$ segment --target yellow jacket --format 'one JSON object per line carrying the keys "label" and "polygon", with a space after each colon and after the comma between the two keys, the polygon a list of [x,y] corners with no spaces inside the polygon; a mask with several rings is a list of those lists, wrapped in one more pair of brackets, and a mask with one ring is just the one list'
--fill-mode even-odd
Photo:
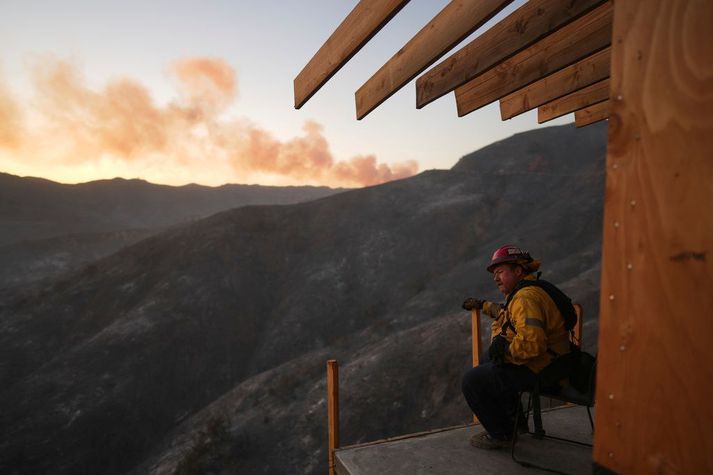
{"label": "yellow jacket", "polygon": [[[569,338],[563,317],[545,290],[535,286],[527,286],[517,291],[507,309],[496,303],[485,301],[482,312],[494,319],[491,325],[493,338],[500,334],[507,318],[515,328],[514,332],[511,326],[507,326],[505,335],[510,345],[505,357],[506,362],[520,365],[524,364],[537,374],[553,360],[554,356],[549,350],[559,355],[570,353]],[[532,275],[525,279],[535,279]]]}

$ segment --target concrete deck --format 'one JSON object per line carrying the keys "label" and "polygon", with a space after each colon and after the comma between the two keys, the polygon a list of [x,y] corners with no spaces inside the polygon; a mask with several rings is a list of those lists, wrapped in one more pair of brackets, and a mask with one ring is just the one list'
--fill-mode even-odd
{"label": "concrete deck", "polygon": [[[423,475],[442,474],[455,475],[544,473],[536,469],[523,467],[511,459],[510,450],[490,451],[470,447],[469,440],[472,435],[483,430],[480,425],[470,425],[426,433],[409,435],[399,438],[342,448],[335,451],[337,475],[404,474]],[[551,439],[537,440],[527,434],[518,440],[516,455],[518,459],[570,474],[592,474],[592,459],[591,448]],[[590,425],[584,406],[558,408],[543,412],[543,425],[548,435],[559,436],[591,443]]]}

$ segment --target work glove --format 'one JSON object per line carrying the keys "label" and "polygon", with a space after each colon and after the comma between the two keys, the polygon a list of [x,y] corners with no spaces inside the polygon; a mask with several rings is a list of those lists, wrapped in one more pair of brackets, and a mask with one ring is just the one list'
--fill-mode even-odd
{"label": "work glove", "polygon": [[462,308],[469,311],[475,309],[481,310],[485,301],[483,300],[476,299],[472,297],[468,297],[462,304]]}
{"label": "work glove", "polygon": [[496,365],[500,365],[504,364],[505,360],[505,355],[509,347],[509,342],[501,333],[492,339],[488,352],[489,357]]}

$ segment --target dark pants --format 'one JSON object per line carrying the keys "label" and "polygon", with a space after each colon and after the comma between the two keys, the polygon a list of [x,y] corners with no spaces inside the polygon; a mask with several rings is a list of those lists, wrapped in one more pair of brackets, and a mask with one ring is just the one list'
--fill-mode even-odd
{"label": "dark pants", "polygon": [[489,361],[469,370],[464,374],[462,382],[462,391],[470,408],[490,435],[498,439],[508,440],[512,437],[516,412],[521,409],[518,395],[520,391],[533,388],[537,375],[524,365],[505,364],[498,366]]}

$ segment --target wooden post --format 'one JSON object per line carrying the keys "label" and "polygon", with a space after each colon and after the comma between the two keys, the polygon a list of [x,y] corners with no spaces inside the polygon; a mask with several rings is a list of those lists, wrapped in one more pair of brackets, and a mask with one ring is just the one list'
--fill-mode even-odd
{"label": "wooden post", "polygon": [[474,308],[471,313],[472,327],[472,356],[473,368],[479,364],[479,350],[481,333],[480,328],[480,310]]}
{"label": "wooden post", "polygon": [[[480,324],[480,309],[473,309],[471,313],[472,333],[472,359],[473,367],[479,366],[480,344],[481,337]],[[474,414],[473,420],[476,424],[478,421],[477,417]]]}
{"label": "wooden post", "polygon": [[335,360],[327,360],[327,389],[328,411],[328,426],[329,442],[328,459],[329,475],[335,475],[335,459],[334,455],[335,449],[339,447],[339,389],[338,362]]}
{"label": "wooden post", "polygon": [[690,0],[628,0],[615,2],[611,74],[611,117],[609,121],[605,187],[595,425],[593,459],[597,464],[614,473],[685,474],[713,473],[713,446],[710,429],[713,425],[713,317],[713,213],[709,210],[713,197],[713,96],[711,92],[713,84],[713,2]]}

